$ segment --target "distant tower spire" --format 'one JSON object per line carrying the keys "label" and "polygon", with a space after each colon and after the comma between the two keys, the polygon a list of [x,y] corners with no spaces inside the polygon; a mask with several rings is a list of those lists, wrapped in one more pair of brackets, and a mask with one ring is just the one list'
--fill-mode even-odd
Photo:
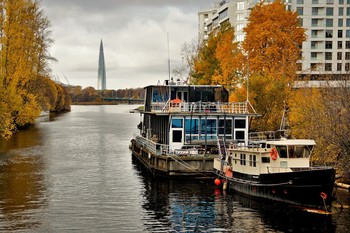
{"label": "distant tower spire", "polygon": [[98,77],[97,90],[105,90],[106,88],[106,72],[104,56],[103,45],[102,39],[101,38],[100,47],[99,57],[98,70]]}

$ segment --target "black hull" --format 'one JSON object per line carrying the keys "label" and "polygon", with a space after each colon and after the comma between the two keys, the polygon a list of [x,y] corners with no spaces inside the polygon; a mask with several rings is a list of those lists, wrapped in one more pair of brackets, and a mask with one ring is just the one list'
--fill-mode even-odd
{"label": "black hull", "polygon": [[[332,168],[323,168],[321,169],[314,169],[299,171],[282,173],[268,174],[264,174],[260,176],[258,181],[248,180],[236,178],[227,178],[228,184],[228,188],[245,195],[258,198],[262,198],[283,203],[286,203],[298,207],[309,209],[314,209],[327,211],[331,211],[332,195],[335,178],[335,170]],[[232,177],[239,177],[241,174],[236,173]]]}

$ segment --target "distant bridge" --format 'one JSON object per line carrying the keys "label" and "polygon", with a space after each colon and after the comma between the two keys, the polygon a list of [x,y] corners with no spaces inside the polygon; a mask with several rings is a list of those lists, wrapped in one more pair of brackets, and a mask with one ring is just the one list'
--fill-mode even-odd
{"label": "distant bridge", "polygon": [[104,101],[111,102],[121,102],[136,103],[143,103],[144,101],[144,99],[127,98],[126,98],[110,97],[102,97],[103,102]]}

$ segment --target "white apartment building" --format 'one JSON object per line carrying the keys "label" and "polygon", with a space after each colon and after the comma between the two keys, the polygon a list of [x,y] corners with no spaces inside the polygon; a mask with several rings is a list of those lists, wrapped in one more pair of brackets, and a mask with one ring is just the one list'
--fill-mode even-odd
{"label": "white apartment building", "polygon": [[[288,10],[297,11],[299,14],[301,24],[306,30],[307,39],[302,45],[302,58],[300,61],[299,71],[301,75],[312,75],[312,78],[319,78],[326,74],[331,74],[336,77],[341,75],[350,73],[350,0],[287,0],[287,6]],[[244,36],[243,29],[246,25],[249,14],[252,7],[260,1],[255,0],[229,0],[218,3],[213,3],[210,9],[198,12],[199,20],[199,43],[207,40],[209,35],[224,22],[229,21],[235,30],[235,40],[239,42],[244,40]]]}

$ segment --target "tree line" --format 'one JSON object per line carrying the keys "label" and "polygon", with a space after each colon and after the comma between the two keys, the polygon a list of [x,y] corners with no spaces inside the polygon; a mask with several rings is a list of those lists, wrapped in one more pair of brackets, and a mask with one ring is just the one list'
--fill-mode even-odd
{"label": "tree line", "polygon": [[[255,118],[251,121],[251,131],[266,131],[279,130],[283,113],[288,107],[289,125],[292,135],[297,138],[311,138],[316,140],[317,144],[313,161],[319,164],[331,164],[337,167],[338,172],[342,174],[345,179],[350,179],[349,167],[350,163],[350,84],[349,74],[345,75],[339,80],[335,82],[332,76],[326,77],[321,86],[296,88],[296,83],[300,78],[297,74],[302,44],[306,39],[305,30],[300,24],[297,12],[286,10],[285,4],[281,1],[275,1],[266,5],[263,1],[251,10],[247,26],[243,29],[246,34],[244,41],[240,43],[234,41],[235,35],[234,30],[228,21],[210,35],[208,41],[198,45],[184,44],[183,49],[189,68],[189,78],[191,84],[221,84],[230,91],[230,101],[249,101],[260,116]],[[304,81],[309,79],[304,77]]]}
{"label": "tree line", "polygon": [[55,61],[55,58],[51,57],[49,53],[49,48],[52,43],[49,19],[45,16],[44,12],[41,8],[39,1],[33,0],[4,0],[0,2],[0,107],[0,133],[2,137],[9,138],[18,129],[33,124],[42,111],[61,111],[70,109],[70,99],[64,86],[53,81],[50,76],[50,71],[49,62]]}
{"label": "tree line", "polygon": [[139,99],[143,99],[145,94],[144,92],[144,88],[130,88],[114,90],[102,90],[104,91],[97,90],[93,87],[89,86],[90,87],[83,88],[80,86],[71,86],[68,88],[68,92],[73,104],[82,103],[100,103],[104,101],[104,98],[116,98]]}

